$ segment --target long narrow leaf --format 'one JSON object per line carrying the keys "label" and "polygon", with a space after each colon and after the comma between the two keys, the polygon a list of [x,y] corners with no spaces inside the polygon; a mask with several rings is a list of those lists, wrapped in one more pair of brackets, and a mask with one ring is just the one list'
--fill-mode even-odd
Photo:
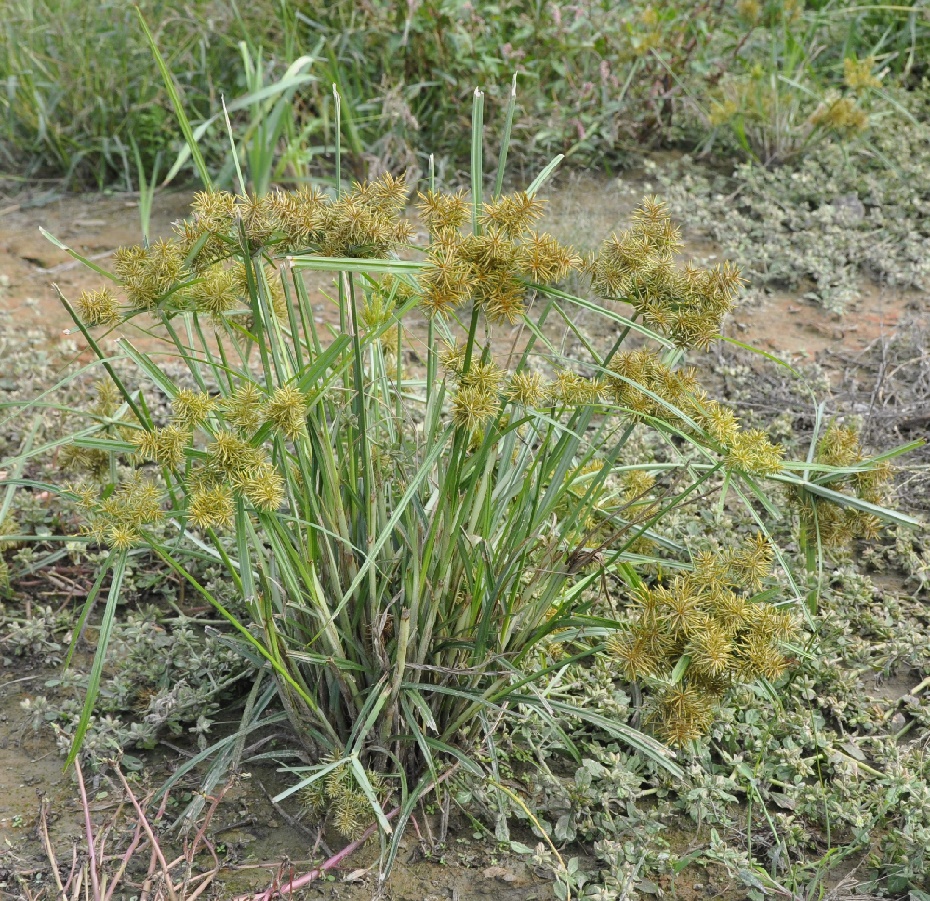
{"label": "long narrow leaf", "polygon": [[120,595],[125,571],[128,551],[112,551],[107,563],[113,574],[106,605],[99,630],[96,649],[90,673],[83,707],[65,764],[65,770],[72,765],[80,752],[92,715],[99,689],[109,643],[115,618],[117,602]]}

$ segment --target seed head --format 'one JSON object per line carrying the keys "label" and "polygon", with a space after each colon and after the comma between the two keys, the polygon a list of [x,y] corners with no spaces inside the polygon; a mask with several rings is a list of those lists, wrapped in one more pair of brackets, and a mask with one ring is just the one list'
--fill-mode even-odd
{"label": "seed head", "polygon": [[562,370],[557,374],[556,379],[547,386],[546,393],[548,401],[553,405],[582,406],[598,402],[602,386],[597,380],[585,378],[570,370]]}
{"label": "seed head", "polygon": [[274,234],[279,223],[276,206],[276,202],[273,195],[264,195],[260,197],[252,194],[236,198],[236,213],[241,218],[243,230],[251,248],[255,250],[267,244]]}
{"label": "seed head", "polygon": [[686,652],[691,658],[691,665],[698,673],[716,677],[721,675],[728,670],[731,664],[732,646],[726,632],[711,618],[700,631],[696,631],[691,637],[686,648]]}
{"label": "seed head", "polygon": [[215,401],[208,394],[187,389],[181,389],[172,402],[173,414],[173,421],[189,431],[203,423],[214,409],[216,405]]}
{"label": "seed head", "polygon": [[631,682],[639,681],[647,677],[658,676],[665,662],[662,656],[657,656],[653,651],[648,638],[632,630],[616,634],[609,639],[606,645],[607,651],[618,665],[624,678]]}
{"label": "seed head", "polygon": [[549,234],[540,234],[534,231],[530,233],[520,246],[515,261],[518,269],[532,281],[542,284],[557,282],[565,278],[569,272],[580,267],[581,258],[571,250],[563,246]]}
{"label": "seed head", "polygon": [[236,307],[243,292],[236,273],[232,270],[217,264],[204,271],[199,282],[190,288],[189,293],[197,310],[213,317],[220,317]]}
{"label": "seed head", "polygon": [[510,379],[510,383],[507,390],[508,397],[514,402],[523,406],[532,407],[538,406],[545,400],[545,391],[541,374],[534,371],[522,371],[513,374]]}
{"label": "seed head", "polygon": [[289,438],[294,439],[305,432],[306,426],[307,404],[304,396],[294,385],[286,385],[276,389],[267,403],[265,410],[266,417],[275,427],[279,431]]}
{"label": "seed head", "polygon": [[417,208],[420,215],[431,232],[435,233],[447,230],[457,230],[467,221],[470,210],[468,199],[462,190],[455,194],[451,194],[429,191],[425,194],[419,194]]}
{"label": "seed head", "polygon": [[506,378],[506,372],[498,367],[493,361],[483,362],[473,362],[472,362],[468,371],[460,376],[461,386],[466,387],[472,387],[479,391],[492,395],[499,395]]}
{"label": "seed head", "polygon": [[663,690],[657,699],[658,728],[662,735],[673,745],[682,746],[701,737],[711,725],[715,706],[713,698],[686,681]]}
{"label": "seed head", "polygon": [[222,430],[216,433],[215,440],[206,448],[210,458],[210,466],[230,479],[242,477],[252,471],[265,462],[264,453],[249,443],[230,430]]}
{"label": "seed head", "polygon": [[875,57],[870,56],[860,61],[854,57],[848,57],[844,59],[844,82],[846,86],[858,92],[863,92],[871,88],[880,88],[882,84],[882,78],[873,74],[875,63]]}
{"label": "seed head", "polygon": [[869,121],[868,114],[851,98],[838,95],[834,92],[828,92],[824,99],[812,113],[809,120],[812,125],[842,133],[852,133],[864,131],[868,127]]}
{"label": "seed head", "polygon": [[467,262],[461,259],[454,248],[438,247],[429,254],[430,266],[420,276],[423,305],[429,315],[448,314],[468,300],[472,292],[473,267]]}
{"label": "seed head", "polygon": [[542,215],[544,202],[523,192],[501,196],[499,200],[484,203],[478,220],[488,229],[498,229],[509,237],[518,237],[533,225]]}
{"label": "seed head", "polygon": [[751,681],[761,677],[771,680],[775,679],[782,674],[787,666],[787,660],[775,644],[766,636],[754,632],[749,634],[738,644],[736,649],[740,664],[742,678]]}
{"label": "seed head", "polygon": [[83,291],[77,302],[78,312],[83,322],[89,326],[112,325],[118,322],[120,318],[118,302],[109,289],[104,289],[96,291]]}
{"label": "seed head", "polygon": [[206,191],[195,193],[191,205],[192,210],[196,224],[201,230],[218,235],[227,235],[230,231],[236,216],[236,199],[234,195],[225,191]]}
{"label": "seed head", "polygon": [[463,385],[458,388],[452,399],[452,419],[455,425],[473,434],[479,431],[489,418],[497,413],[499,408],[499,401],[498,394],[476,385]]}
{"label": "seed head", "polygon": [[175,423],[160,429],[148,430],[137,432],[133,435],[133,441],[136,445],[136,453],[141,459],[154,462],[176,470],[184,461],[184,451],[190,443],[191,438],[190,429]]}
{"label": "seed head", "polygon": [[279,508],[285,497],[285,483],[283,478],[276,468],[269,462],[263,462],[254,468],[245,473],[234,481],[234,485],[260,510],[264,512],[273,512]]}
{"label": "seed head", "polygon": [[293,249],[307,249],[320,245],[323,239],[323,232],[326,222],[326,208],[330,201],[325,194],[312,186],[303,186],[296,192],[288,195],[274,194],[272,204],[281,229],[286,236],[289,247]]}
{"label": "seed head", "polygon": [[225,527],[231,524],[233,517],[233,496],[225,486],[215,485],[211,487],[196,488],[190,495],[188,509],[188,514],[192,523],[200,529],[205,529],[215,526]]}
{"label": "seed head", "polygon": [[726,457],[727,466],[757,475],[770,475],[779,471],[782,465],[783,449],[777,445],[773,445],[761,429],[752,429],[738,433],[730,445]]}
{"label": "seed head", "polygon": [[262,409],[264,397],[261,391],[254,382],[245,382],[223,401],[223,410],[226,421],[246,433],[254,433],[262,423],[264,418]]}

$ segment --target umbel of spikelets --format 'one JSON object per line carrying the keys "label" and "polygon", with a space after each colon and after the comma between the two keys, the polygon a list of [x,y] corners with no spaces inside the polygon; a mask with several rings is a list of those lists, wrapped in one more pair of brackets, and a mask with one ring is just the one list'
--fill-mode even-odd
{"label": "umbel of spikelets", "polygon": [[632,601],[627,626],[607,643],[620,675],[628,681],[642,683],[650,689],[651,701],[648,719],[668,742],[683,744],[705,733],[722,698],[733,685],[763,678],[776,679],[788,665],[783,645],[793,637],[796,627],[793,615],[767,602],[752,599],[771,569],[773,551],[764,536],[757,535],[726,551],[697,555],[692,571],[661,585],[643,588]]}
{"label": "umbel of spikelets", "polygon": [[[372,822],[374,816],[370,802],[359,786],[349,766],[341,766],[301,790],[299,796],[300,803],[312,816],[329,821],[343,837],[348,839],[355,838]],[[383,777],[378,773],[366,770],[366,775],[377,799],[381,803],[386,800],[390,793]],[[323,764],[331,761],[324,759]]]}
{"label": "umbel of spikelets", "polygon": [[667,207],[656,198],[646,197],[634,214],[632,226],[624,232],[612,235],[584,265],[595,291],[604,298],[624,300],[632,304],[637,314],[649,325],[668,337],[679,347],[706,348],[719,334],[721,321],[732,306],[742,282],[739,271],[728,262],[707,270],[691,264],[680,268],[674,259],[682,247],[680,232],[668,215]]}
{"label": "umbel of spikelets", "polygon": [[[874,515],[848,507],[842,507],[830,500],[814,494],[801,487],[792,486],[788,497],[798,513],[801,527],[810,535],[819,535],[820,545],[828,549],[842,549],[856,538],[874,539],[879,533],[880,521]],[[865,458],[856,428],[835,423],[829,426],[818,443],[815,455],[815,462],[839,468],[858,466]],[[833,490],[878,505],[886,501],[892,475],[892,468],[889,462],[883,461],[867,469],[858,469],[855,473],[834,479],[828,485]]]}

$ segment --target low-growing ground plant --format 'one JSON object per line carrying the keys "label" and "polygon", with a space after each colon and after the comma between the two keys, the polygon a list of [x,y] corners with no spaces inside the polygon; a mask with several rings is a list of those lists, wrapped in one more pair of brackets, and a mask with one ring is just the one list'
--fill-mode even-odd
{"label": "low-growing ground plant", "polygon": [[[112,272],[91,264],[111,285],[64,303],[114,386],[108,406],[86,415],[87,426],[11,459],[15,466],[48,449],[68,447],[92,465],[68,486],[41,486],[65,493],[82,510],[85,542],[109,551],[80,619],[83,624],[109,579],[95,657],[68,762],[79,755],[98,695],[129,555],[154,554],[227,620],[259,672],[255,692],[270,678],[309,766],[294,767],[294,791],[349,838],[376,821],[389,869],[413,809],[456,770],[484,779],[475,750],[492,748],[500,729],[532,713],[563,738],[564,753],[582,762],[558,718],[571,716],[641,754],[661,771],[682,775],[668,744],[685,746],[707,731],[727,693],[739,684],[775,680],[786,669],[803,593],[786,567],[780,585],[770,574],[781,553],[766,534],[764,516],[778,513],[765,481],[789,486],[796,496],[901,523],[910,521],[845,488],[886,465],[857,454],[791,463],[760,429],[743,429],[735,413],[706,396],[682,356],[712,343],[741,283],[736,268],[678,266],[679,234],[662,203],[646,197],[630,225],[586,260],[535,227],[544,209],[535,194],[555,162],[524,191],[503,194],[505,142],[493,184],[485,181],[482,148],[483,94],[474,93],[471,196],[423,186],[417,205],[429,242],[415,245],[406,181],[390,176],[349,186],[337,176],[334,189],[235,195],[205,186],[173,239],[118,250]],[[673,510],[720,495],[739,498],[758,525],[759,534],[702,557],[659,527]],[[639,727],[593,711],[552,689],[551,679],[595,657],[642,698]],[[130,322],[165,348],[157,353],[120,338],[118,357],[136,366],[142,387],[132,388],[94,334]],[[319,325],[302,272],[333,272],[338,328]],[[666,460],[619,463],[636,431],[653,431],[667,447]],[[600,355],[574,321],[578,310],[597,315],[616,341]],[[193,573],[200,564],[223,567],[237,602],[228,605]],[[556,285],[574,270],[589,278],[593,297],[565,293]],[[604,587],[607,574],[621,581],[629,610],[612,611]],[[584,351],[578,359],[561,349],[569,338]],[[10,487],[37,483],[14,477]]]}
{"label": "low-growing ground plant", "polygon": [[912,95],[894,92],[891,96],[905,109],[905,115],[893,115],[874,127],[856,145],[828,142],[812,148],[795,165],[769,170],[747,162],[721,171],[702,168],[686,157],[661,170],[647,161],[647,174],[655,178],[675,215],[687,215],[690,225],[707,233],[740,267],[754,286],[805,290],[807,296],[838,312],[843,310],[861,295],[863,275],[893,286],[925,289],[930,274],[923,249],[929,237],[925,210],[930,190],[928,180],[926,107],[921,98],[925,92]]}

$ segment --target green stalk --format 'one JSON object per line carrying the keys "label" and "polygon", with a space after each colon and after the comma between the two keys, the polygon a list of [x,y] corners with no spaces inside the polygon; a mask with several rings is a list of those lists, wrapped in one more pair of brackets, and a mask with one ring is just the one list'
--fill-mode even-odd
{"label": "green stalk", "polygon": [[505,122],[500,144],[498,168],[493,199],[496,200],[500,198],[502,191],[508,153],[510,144],[513,122],[516,106],[516,96],[517,74],[514,73],[507,107],[505,115]]}
{"label": "green stalk", "polygon": [[335,187],[337,199],[342,193],[341,166],[341,97],[339,92],[335,83],[332,85],[335,107]]}
{"label": "green stalk", "polygon": [[473,97],[472,126],[471,160],[472,214],[473,234],[480,234],[479,216],[482,208],[483,174],[483,108],[484,94],[476,88]]}

